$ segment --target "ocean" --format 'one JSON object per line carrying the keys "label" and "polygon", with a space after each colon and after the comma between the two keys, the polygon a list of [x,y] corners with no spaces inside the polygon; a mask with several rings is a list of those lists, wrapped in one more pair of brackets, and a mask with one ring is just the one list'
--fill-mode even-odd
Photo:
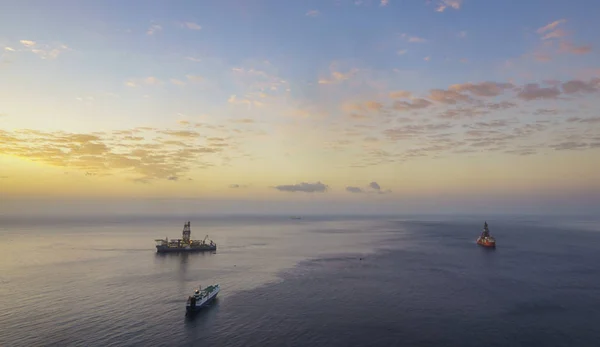
{"label": "ocean", "polygon": [[[279,216],[199,216],[186,218],[121,216],[117,217],[0,219],[0,346],[440,346],[598,346],[600,342],[600,223],[593,219],[557,217],[488,217],[487,222],[499,245],[495,250],[481,248],[474,243],[483,226],[483,218],[448,216],[325,217],[307,216],[299,221]],[[202,240],[206,234],[219,245],[216,253],[158,255],[155,251],[154,238],[180,238],[183,223],[190,220],[193,238]],[[222,285],[217,300],[194,316],[185,316],[185,300],[198,285],[206,286],[215,283]]]}

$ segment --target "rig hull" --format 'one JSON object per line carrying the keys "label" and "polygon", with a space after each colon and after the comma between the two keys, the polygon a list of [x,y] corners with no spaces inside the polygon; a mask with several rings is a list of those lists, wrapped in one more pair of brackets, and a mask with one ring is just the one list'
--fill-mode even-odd
{"label": "rig hull", "polygon": [[216,246],[196,247],[172,247],[156,245],[157,253],[170,253],[191,252],[199,252],[216,251],[217,247]]}
{"label": "rig hull", "polygon": [[477,242],[478,245],[488,248],[495,248],[496,246],[496,245],[495,241],[486,240],[478,239]]}

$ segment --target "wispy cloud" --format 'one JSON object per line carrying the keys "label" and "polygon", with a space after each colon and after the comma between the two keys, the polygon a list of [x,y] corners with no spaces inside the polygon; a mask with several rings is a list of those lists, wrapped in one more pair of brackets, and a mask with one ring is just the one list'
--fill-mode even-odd
{"label": "wispy cloud", "polygon": [[237,95],[232,95],[227,99],[228,103],[236,105],[246,105],[250,108],[252,106],[256,106],[258,107],[263,106],[263,103],[255,100],[251,100],[247,98],[238,98]]}
{"label": "wispy cloud", "polygon": [[593,48],[589,45],[587,45],[577,46],[569,42],[565,41],[563,41],[562,43],[561,41],[559,48],[559,52],[564,53],[579,54],[577,55],[587,54],[591,52]]}
{"label": "wispy cloud", "polygon": [[389,4],[389,0],[381,0],[380,2],[380,6],[387,6]]}
{"label": "wispy cloud", "polygon": [[322,78],[318,80],[319,85],[320,84],[332,84],[341,82],[349,79],[356,75],[358,71],[358,69],[352,69],[344,73],[337,71],[332,72],[330,77],[328,78]]}
{"label": "wispy cloud", "polygon": [[183,81],[178,79],[170,79],[170,82],[175,85],[184,86],[187,84]]}
{"label": "wispy cloud", "polygon": [[182,26],[180,27],[186,28],[192,30],[201,30],[202,28],[199,24],[192,22],[184,22],[180,24]]}
{"label": "wispy cloud", "polygon": [[320,15],[321,14],[320,11],[316,10],[311,10],[306,13],[306,16],[312,17],[316,17]]}
{"label": "wispy cloud", "polygon": [[[63,44],[54,44],[40,43],[35,41],[29,40],[19,40],[20,43],[24,48],[19,51],[27,51],[33,53],[37,55],[43,59],[54,59],[58,57],[63,52],[71,50],[69,47]],[[14,52],[18,50],[9,47],[5,47],[5,51],[9,51]]]}
{"label": "wispy cloud", "polygon": [[141,85],[148,85],[153,86],[160,85],[162,82],[157,78],[153,76],[149,76],[144,78],[138,79],[130,79],[124,82],[125,85],[129,87],[137,87]]}
{"label": "wispy cloud", "polygon": [[407,41],[411,43],[423,43],[427,42],[427,40],[423,38],[415,36],[412,36],[408,34],[404,33],[403,33],[399,36],[402,38]]}
{"label": "wispy cloud", "polygon": [[399,55],[403,55],[407,53],[409,51],[406,49],[401,50],[397,51],[398,56]]}
{"label": "wispy cloud", "polygon": [[191,82],[202,82],[204,80],[202,76],[196,75],[186,75],[187,80]]}
{"label": "wispy cloud", "polygon": [[435,10],[438,12],[444,12],[446,9],[451,8],[457,10],[461,8],[462,4],[462,0],[440,0],[439,2],[438,0]]}
{"label": "wispy cloud", "polygon": [[154,24],[150,26],[146,32],[147,35],[153,35],[158,32],[163,30],[162,26],[155,24]]}
{"label": "wispy cloud", "polygon": [[558,88],[554,87],[549,88],[541,87],[536,83],[533,83],[525,85],[518,94],[518,98],[529,101],[539,99],[555,99],[562,93]]}
{"label": "wispy cloud", "polygon": [[558,54],[573,54],[578,55],[587,54],[592,51],[592,47],[589,45],[576,45],[571,42],[571,39],[568,38],[571,34],[559,26],[563,25],[567,21],[564,19],[560,19],[546,25],[536,30],[536,32],[540,37],[540,43],[532,52],[525,55],[530,57],[539,62],[549,62]]}
{"label": "wispy cloud", "polygon": [[34,47],[36,44],[36,42],[35,41],[27,40],[20,40],[20,43],[24,46],[30,48]]}
{"label": "wispy cloud", "polygon": [[192,56],[188,56],[184,58],[190,61],[197,62],[201,62],[201,59],[200,58],[190,57]]}
{"label": "wispy cloud", "polygon": [[383,190],[380,185],[376,182],[371,182],[370,184],[365,187],[347,186],[345,189],[347,192],[357,194],[384,194],[391,193],[391,190]]}
{"label": "wispy cloud", "polygon": [[559,19],[544,26],[538,29],[537,32],[539,34],[545,33],[545,32],[553,30],[558,26],[561,24],[566,22],[566,20],[564,19]]}
{"label": "wispy cloud", "polygon": [[297,184],[292,184],[275,186],[274,188],[280,191],[289,192],[301,192],[312,193],[317,192],[321,193],[325,192],[329,189],[328,185],[324,184],[319,181],[315,183],[304,182]]}
{"label": "wispy cloud", "polygon": [[542,37],[542,40],[546,40],[550,39],[561,38],[567,36],[567,33],[562,29],[558,29],[548,33]]}

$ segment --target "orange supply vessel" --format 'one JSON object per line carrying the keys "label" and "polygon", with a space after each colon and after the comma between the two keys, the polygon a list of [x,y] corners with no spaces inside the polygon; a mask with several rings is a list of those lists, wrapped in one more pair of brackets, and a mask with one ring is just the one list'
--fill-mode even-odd
{"label": "orange supply vessel", "polygon": [[496,243],[495,239],[491,236],[489,231],[487,222],[485,222],[484,225],[484,229],[482,233],[477,239],[476,243],[484,247],[495,248],[496,244]]}

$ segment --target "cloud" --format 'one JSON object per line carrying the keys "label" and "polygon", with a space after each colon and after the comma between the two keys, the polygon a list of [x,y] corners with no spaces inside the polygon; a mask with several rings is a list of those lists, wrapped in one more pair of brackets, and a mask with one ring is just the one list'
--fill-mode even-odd
{"label": "cloud", "polygon": [[453,125],[449,123],[429,123],[431,124],[411,125],[407,125],[399,127],[388,129],[383,131],[383,134],[389,139],[395,141],[399,140],[417,138],[417,137],[427,135],[428,133],[432,133],[439,130],[445,130],[449,129],[453,127]]}
{"label": "cloud", "polygon": [[244,68],[236,67],[231,69],[234,81],[246,89],[247,95],[251,94],[263,97],[276,95],[277,93],[288,92],[290,88],[288,82],[284,79],[275,75],[274,73],[266,72],[274,70],[274,68],[270,62],[266,61],[261,64],[265,69],[249,68]]}
{"label": "cloud", "polygon": [[380,2],[380,6],[387,6],[389,4],[389,0],[381,0]]}
{"label": "cloud", "polygon": [[191,82],[199,82],[203,81],[203,77],[202,76],[194,75],[186,75],[187,80]]}
{"label": "cloud", "polygon": [[518,94],[518,98],[529,101],[539,99],[556,99],[561,93],[559,89],[555,87],[547,88],[542,88],[536,83],[531,83],[525,85]]}
{"label": "cloud", "polygon": [[[34,130],[17,130],[10,132],[0,130],[0,145],[4,154],[18,157],[54,166],[79,170],[93,174],[106,176],[118,172],[140,182],[151,182],[156,179],[171,180],[195,168],[205,168],[214,165],[205,159],[210,158],[215,154],[223,151],[223,147],[204,139],[196,132],[172,130],[161,130],[135,128],[125,131],[116,131],[97,134],[54,132],[45,132]],[[229,148],[237,148],[237,143],[231,140]]]}
{"label": "cloud", "polygon": [[430,61],[431,59],[431,57],[429,56],[427,56],[422,59],[425,61]]}
{"label": "cloud", "polygon": [[[23,50],[33,53],[37,55],[43,59],[54,59],[58,57],[63,52],[71,49],[67,46],[63,44],[41,44],[37,42],[29,40],[20,40],[20,43],[26,48]],[[14,51],[16,50],[10,47],[5,47],[5,51]]]}
{"label": "cloud", "polygon": [[170,82],[173,84],[181,86],[185,86],[186,84],[185,82],[177,79],[170,79]]}
{"label": "cloud", "polygon": [[451,8],[456,10],[460,9],[460,8],[462,4],[462,0],[442,0],[437,2],[437,6],[435,10],[438,12],[444,12],[447,8]]}
{"label": "cloud", "polygon": [[561,38],[567,36],[567,33],[562,29],[558,29],[548,33],[542,37],[542,40],[555,39]]}
{"label": "cloud", "polygon": [[160,131],[160,133],[171,136],[175,137],[188,138],[197,138],[201,136],[198,132],[187,130],[162,130],[164,131]]}
{"label": "cloud", "polygon": [[539,109],[534,112],[534,115],[540,115],[545,116],[550,115],[554,115],[558,114],[558,111],[554,109]]}
{"label": "cloud", "polygon": [[567,120],[567,121],[572,123],[576,122],[583,123],[600,123],[600,117],[581,118],[579,117],[572,117]]}
{"label": "cloud", "polygon": [[246,185],[234,184],[230,184],[229,187],[230,188],[234,189],[245,188],[248,186]]}
{"label": "cloud", "polygon": [[202,28],[199,24],[192,22],[185,22],[180,25],[183,27],[192,30],[201,30]]}
{"label": "cloud", "polygon": [[228,99],[228,103],[236,105],[244,104],[249,106],[247,107],[255,106],[259,107],[263,105],[264,104],[260,102],[255,100],[251,100],[246,98],[238,98],[237,95],[231,95]]}
{"label": "cloud", "polygon": [[571,150],[580,149],[588,147],[587,143],[577,142],[572,141],[568,142],[564,142],[554,145],[550,146],[550,147],[555,149],[556,150]]}
{"label": "cloud", "polygon": [[192,56],[188,56],[184,58],[190,61],[197,62],[201,62],[201,59],[200,58],[190,57]]}
{"label": "cloud", "polygon": [[467,127],[472,128],[492,128],[505,127],[511,124],[510,123],[509,121],[505,119],[497,119],[499,120],[495,120],[487,122],[478,122],[473,124],[467,125]]}
{"label": "cloud", "polygon": [[470,100],[470,97],[464,94],[452,90],[432,89],[428,98],[434,101],[447,104],[455,104],[459,102],[466,102]]}
{"label": "cloud", "polygon": [[320,15],[320,12],[317,10],[312,10],[308,11],[305,15],[311,17],[316,17]]}
{"label": "cloud", "polygon": [[345,188],[347,192],[354,193],[364,193],[364,191],[360,188],[358,187],[348,186]]}
{"label": "cloud", "polygon": [[389,92],[389,97],[394,99],[407,98],[407,99],[412,97],[412,93],[408,91],[403,90],[399,90],[397,91],[393,91]]}
{"label": "cloud", "polygon": [[363,188],[352,186],[347,186],[345,189],[347,192],[357,194],[369,193],[370,194],[384,194],[391,193],[391,190],[382,190],[380,185],[376,182],[371,182],[367,187]]}
{"label": "cloud", "polygon": [[231,121],[234,123],[238,123],[245,124],[254,123],[256,122],[252,119],[248,118],[245,118],[241,119],[236,119]]}
{"label": "cloud", "polygon": [[490,111],[475,107],[458,107],[460,108],[448,109],[441,113],[438,117],[444,119],[456,119],[454,120],[463,119],[468,119],[478,117],[489,113]]}
{"label": "cloud", "polygon": [[[536,61],[545,62],[552,60],[554,54],[564,53],[581,55],[590,53],[593,48],[589,45],[578,46],[564,38],[570,35],[568,32],[561,28],[556,28],[560,25],[566,22],[566,20],[562,19],[553,22],[537,30],[543,43],[540,47],[536,48],[536,50],[528,55],[532,56]],[[556,40],[558,43],[558,50],[554,44]]]}
{"label": "cloud", "polygon": [[330,78],[322,78],[318,80],[319,85],[320,84],[333,84],[341,82],[349,79],[356,75],[358,71],[358,69],[352,69],[345,73],[344,73],[336,71],[332,72]]}
{"label": "cloud", "polygon": [[155,77],[151,76],[147,77],[142,81],[146,84],[151,85],[157,85],[161,83],[160,80]]}
{"label": "cloud", "polygon": [[512,102],[506,101],[502,101],[498,103],[489,103],[484,106],[491,110],[504,110],[518,106],[517,105],[517,104]]}
{"label": "cloud", "polygon": [[548,24],[545,26],[538,29],[537,32],[539,34],[545,33],[545,32],[553,30],[559,25],[566,22],[566,20],[564,19],[560,19]]}
{"label": "cloud", "polygon": [[401,55],[400,56],[405,54],[409,51],[406,49],[401,50],[397,51],[397,55]]}
{"label": "cloud", "polygon": [[136,87],[142,85],[142,84],[156,86],[156,85],[160,85],[162,83],[158,78],[151,76],[139,79],[131,79],[127,80],[124,84],[129,87]]}
{"label": "cloud", "polygon": [[179,177],[178,179],[178,176],[169,176],[167,179],[167,180],[172,181],[178,181]]}
{"label": "cloud", "polygon": [[426,108],[433,104],[432,103],[432,102],[422,98],[415,98],[417,99],[413,99],[411,102],[401,101],[397,101],[393,104],[393,108],[396,110],[400,111],[415,110]]}
{"label": "cloud", "polygon": [[412,36],[405,33],[403,33],[399,36],[402,38],[411,43],[423,43],[427,42],[427,40],[423,38],[415,36]]}
{"label": "cloud", "polygon": [[158,32],[163,30],[162,26],[154,24],[148,28],[148,29],[146,33],[148,35],[153,35]]}
{"label": "cloud", "polygon": [[457,35],[457,37],[461,38],[465,38],[467,36],[467,32],[465,31],[460,31]]}
{"label": "cloud", "polygon": [[37,44],[36,43],[35,41],[27,40],[20,40],[20,43],[24,46],[28,48],[32,48],[33,47]]}
{"label": "cloud", "polygon": [[576,46],[569,42],[565,41],[564,41],[560,43],[559,50],[560,53],[568,53],[580,55],[587,54],[591,52],[592,51],[592,47],[590,45]]}
{"label": "cloud", "polygon": [[593,93],[598,91],[600,86],[600,78],[595,78],[587,82],[577,80],[573,80],[563,83],[562,86],[563,92],[566,94],[573,94],[583,92]]}
{"label": "cloud", "polygon": [[302,183],[290,185],[283,185],[275,186],[274,188],[280,191],[291,192],[305,192],[309,193],[318,192],[325,192],[329,189],[328,185],[324,184],[320,182],[312,183],[302,182]]}
{"label": "cloud", "polygon": [[449,89],[450,91],[461,92],[469,92],[474,95],[482,97],[494,97],[502,94],[505,90],[509,89],[514,88],[514,85],[510,83],[483,82],[481,83],[471,83],[455,84],[450,86]]}

